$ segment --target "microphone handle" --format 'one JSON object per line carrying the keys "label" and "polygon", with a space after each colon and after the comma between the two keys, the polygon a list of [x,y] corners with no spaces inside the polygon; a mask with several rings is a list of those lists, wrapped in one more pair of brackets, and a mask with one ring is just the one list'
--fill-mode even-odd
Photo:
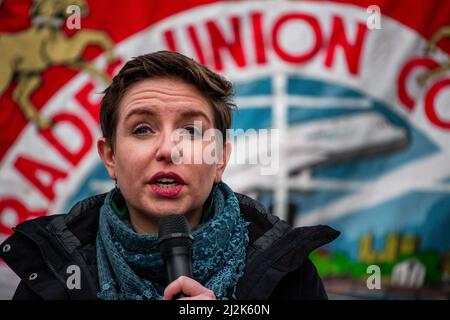
{"label": "microphone handle", "polygon": [[[192,272],[191,253],[191,249],[188,247],[175,247],[171,249],[171,253],[166,255],[165,259],[168,278],[169,284],[181,276],[185,276],[193,278]],[[179,293],[173,297],[173,299],[178,299],[186,296],[182,293]]]}
{"label": "microphone handle", "polygon": [[174,247],[165,259],[166,261],[166,265],[169,283],[177,279],[178,277],[183,276],[192,277],[192,273],[191,254],[189,249],[185,247]]}

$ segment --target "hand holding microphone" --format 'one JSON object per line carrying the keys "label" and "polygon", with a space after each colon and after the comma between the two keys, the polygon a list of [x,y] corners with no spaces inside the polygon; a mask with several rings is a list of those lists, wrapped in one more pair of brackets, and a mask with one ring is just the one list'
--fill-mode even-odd
{"label": "hand holding microphone", "polygon": [[199,300],[216,299],[214,292],[206,288],[192,278],[192,245],[193,239],[190,233],[186,218],[182,215],[172,215],[161,218],[159,225],[158,240],[158,246],[166,266],[169,283],[164,292],[164,300],[179,299],[186,299]]}

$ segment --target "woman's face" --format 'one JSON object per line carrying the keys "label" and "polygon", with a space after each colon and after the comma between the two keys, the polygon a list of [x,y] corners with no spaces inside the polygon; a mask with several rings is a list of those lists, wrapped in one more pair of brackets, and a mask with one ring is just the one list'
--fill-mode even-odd
{"label": "woman's face", "polygon": [[[111,177],[117,180],[118,185],[127,203],[131,221],[137,232],[144,233],[156,233],[159,218],[172,214],[184,214],[192,226],[197,225],[201,217],[203,205],[211,190],[213,182],[220,182],[231,147],[227,144],[220,163],[212,163],[208,161],[192,161],[192,157],[201,158],[205,149],[212,141],[202,138],[201,133],[214,128],[214,119],[213,112],[207,101],[194,86],[177,79],[167,78],[155,78],[141,81],[130,87],[120,103],[114,148],[102,137],[98,142],[98,151]],[[185,146],[192,142],[189,148],[180,148],[179,140],[174,139],[174,132],[185,129],[183,139]],[[174,154],[181,157],[177,159],[171,159]]]}

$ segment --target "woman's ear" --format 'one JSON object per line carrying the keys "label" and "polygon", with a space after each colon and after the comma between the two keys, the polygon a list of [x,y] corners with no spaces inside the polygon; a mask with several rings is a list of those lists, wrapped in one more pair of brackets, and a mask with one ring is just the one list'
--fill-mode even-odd
{"label": "woman's ear", "polygon": [[114,153],[111,145],[104,136],[103,138],[98,139],[97,144],[97,149],[98,153],[108,172],[110,177],[113,179],[117,179],[117,178],[115,174],[115,164]]}
{"label": "woman's ear", "polygon": [[223,149],[221,160],[216,166],[216,172],[214,181],[215,183],[219,183],[221,181],[222,177],[223,174],[230,158],[232,147],[231,143],[228,140],[225,144],[224,151]]}

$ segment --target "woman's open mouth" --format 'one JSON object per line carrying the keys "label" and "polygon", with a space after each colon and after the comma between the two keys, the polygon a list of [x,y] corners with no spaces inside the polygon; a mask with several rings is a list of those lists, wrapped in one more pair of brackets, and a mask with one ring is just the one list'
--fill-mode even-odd
{"label": "woman's open mouth", "polygon": [[150,186],[152,190],[156,195],[164,197],[175,197],[180,193],[182,189],[185,184],[182,178],[176,174],[172,172],[166,173],[160,172],[155,174],[150,181]]}

